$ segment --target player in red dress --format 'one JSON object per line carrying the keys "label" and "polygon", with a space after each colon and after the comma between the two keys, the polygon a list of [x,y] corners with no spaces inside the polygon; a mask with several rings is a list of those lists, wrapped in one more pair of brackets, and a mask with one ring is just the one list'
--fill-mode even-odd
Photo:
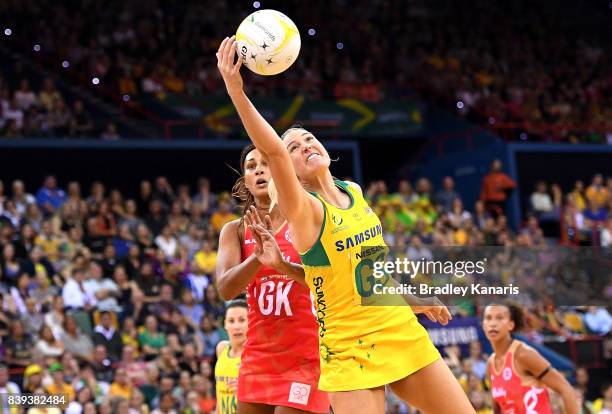
{"label": "player in red dress", "polygon": [[493,348],[494,352],[489,359],[487,366],[487,370],[491,383],[492,394],[494,402],[494,413],[499,414],[552,414],[548,388],[552,389],[562,397],[566,414],[579,414],[579,408],[574,390],[564,377],[556,370],[535,349],[520,341],[512,338],[511,332],[522,329],[524,324],[523,310],[513,305],[502,305],[492,304],[485,308],[483,323],[483,329]]}
{"label": "player in red dress", "polygon": [[[310,412],[315,413],[327,413],[329,409],[329,400],[326,393],[318,390],[319,372],[318,326],[315,318],[309,289],[303,283],[304,276],[298,253],[292,246],[287,224],[276,207],[269,212],[270,200],[268,189],[271,176],[267,163],[259,151],[251,145],[242,150],[241,167],[243,175],[234,188],[234,193],[244,201],[244,219],[232,221],[223,227],[220,238],[217,269],[219,294],[225,299],[235,298],[246,289],[248,308],[248,331],[239,374],[237,394],[238,399],[237,410],[238,414],[278,414]],[[270,214],[265,223],[270,231],[267,237],[262,239],[261,233],[253,232],[245,222],[252,216],[250,209],[256,214]]]}

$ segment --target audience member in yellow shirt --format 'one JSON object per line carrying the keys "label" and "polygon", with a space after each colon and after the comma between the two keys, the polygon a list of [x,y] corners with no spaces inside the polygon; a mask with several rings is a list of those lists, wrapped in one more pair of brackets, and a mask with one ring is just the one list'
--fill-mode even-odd
{"label": "audience member in yellow shirt", "polygon": [[45,220],[42,224],[42,231],[40,235],[36,237],[35,241],[35,245],[40,246],[43,250],[46,256],[50,261],[54,261],[59,258],[60,246],[62,243],[61,239],[54,234],[53,231],[51,221]]}
{"label": "audience member in yellow shirt", "polygon": [[209,275],[214,273],[216,267],[217,257],[217,252],[213,250],[211,245],[208,240],[203,241],[201,249],[195,254],[194,259],[196,263],[200,270]]}
{"label": "audience member in yellow shirt", "polygon": [[229,222],[239,218],[236,214],[232,213],[229,201],[220,201],[218,210],[214,213],[212,215],[210,219],[210,223],[216,232],[219,233],[224,225]]}
{"label": "audience member in yellow shirt", "polygon": [[57,395],[61,394],[66,396],[68,402],[74,400],[76,395],[74,388],[69,384],[65,382],[64,377],[64,371],[63,367],[61,363],[55,362],[49,368],[49,372],[53,378],[53,382],[46,387],[46,391],[50,394]]}
{"label": "audience member in yellow shirt", "polygon": [[116,369],[114,381],[111,385],[109,391],[109,397],[122,397],[127,400],[131,400],[132,390],[132,386],[128,377],[126,370],[122,368]]}

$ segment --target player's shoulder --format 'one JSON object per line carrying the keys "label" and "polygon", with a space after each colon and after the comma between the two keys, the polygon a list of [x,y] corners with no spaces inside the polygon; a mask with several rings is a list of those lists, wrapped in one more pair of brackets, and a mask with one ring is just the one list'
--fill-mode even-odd
{"label": "player's shoulder", "polygon": [[229,344],[229,341],[227,340],[223,340],[219,342],[216,347],[216,352],[217,358],[219,358],[224,350]]}
{"label": "player's shoulder", "polygon": [[240,233],[239,231],[243,224],[243,220],[241,218],[237,218],[224,224],[221,230],[220,235],[225,235],[229,233],[233,233],[238,235]]}
{"label": "player's shoulder", "polygon": [[519,341],[516,348],[514,352],[514,363],[520,367],[529,367],[536,363],[540,362],[542,358],[541,354],[533,347],[521,341]]}
{"label": "player's shoulder", "polygon": [[360,194],[362,195],[363,193],[361,188],[360,185],[352,181],[345,180],[342,182],[346,183],[347,186],[354,189],[355,190]]}

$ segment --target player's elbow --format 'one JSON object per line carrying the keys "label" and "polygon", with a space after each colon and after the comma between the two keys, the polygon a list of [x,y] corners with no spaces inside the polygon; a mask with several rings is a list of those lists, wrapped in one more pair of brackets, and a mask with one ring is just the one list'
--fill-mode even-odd
{"label": "player's elbow", "polygon": [[217,285],[218,293],[220,297],[223,301],[228,301],[233,299],[237,297],[240,292],[236,292],[236,289],[233,289],[231,285],[225,281],[228,279],[224,277],[226,275],[222,275],[218,280]]}

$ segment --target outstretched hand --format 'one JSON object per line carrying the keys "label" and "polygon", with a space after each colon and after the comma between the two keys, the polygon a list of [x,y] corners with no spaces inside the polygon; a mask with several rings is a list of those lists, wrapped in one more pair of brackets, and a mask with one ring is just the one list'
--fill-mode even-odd
{"label": "outstretched hand", "polygon": [[254,252],[255,256],[262,265],[274,268],[278,268],[280,264],[284,261],[279,247],[272,232],[272,225],[270,216],[266,215],[263,221],[254,206],[247,211],[245,217],[245,221],[251,232],[256,244]]}
{"label": "outstretched hand", "polygon": [[218,64],[217,65],[220,73],[223,79],[228,93],[230,97],[243,91],[243,81],[239,71],[242,64],[242,60],[239,55],[236,62],[234,64],[235,57],[236,55],[237,43],[234,36],[232,36],[223,40],[216,55]]}
{"label": "outstretched hand", "polygon": [[435,323],[439,323],[443,325],[447,325],[452,316],[450,312],[446,306],[436,297],[431,297],[429,298],[422,298],[419,300],[421,304],[417,306],[412,306],[413,311],[416,313],[422,313],[426,315],[429,320]]}

